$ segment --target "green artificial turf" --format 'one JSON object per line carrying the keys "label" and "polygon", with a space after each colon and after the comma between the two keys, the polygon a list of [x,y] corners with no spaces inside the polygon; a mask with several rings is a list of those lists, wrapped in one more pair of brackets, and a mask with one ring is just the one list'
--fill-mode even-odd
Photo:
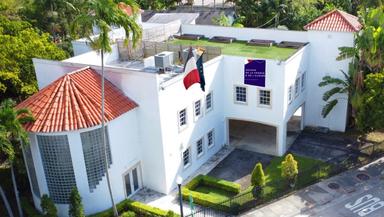
{"label": "green artificial turf", "polygon": [[227,200],[236,195],[236,194],[223,190],[213,187],[203,185],[199,185],[192,191],[194,191],[209,195],[216,197],[219,201],[223,201]]}
{"label": "green artificial turf", "polygon": [[245,41],[236,41],[232,43],[228,44],[226,43],[210,42],[204,39],[198,40],[192,40],[176,39],[170,42],[173,44],[181,45],[200,46],[205,46],[220,47],[222,50],[222,54],[228,55],[239,56],[249,57],[256,58],[273,59],[278,60],[286,60],[297,51],[297,49],[289,48],[281,48],[274,46],[270,47],[258,46],[253,46],[247,45]]}

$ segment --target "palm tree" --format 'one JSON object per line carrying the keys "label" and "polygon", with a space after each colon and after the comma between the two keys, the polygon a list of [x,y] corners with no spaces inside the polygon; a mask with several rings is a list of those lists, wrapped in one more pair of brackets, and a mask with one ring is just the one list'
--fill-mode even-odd
{"label": "palm tree", "polygon": [[[1,103],[0,108],[0,125],[3,129],[9,142],[12,143],[14,150],[21,150],[23,145],[29,144],[27,132],[24,129],[22,125],[35,121],[31,113],[28,109],[16,109],[14,108],[16,104],[12,99],[6,99]],[[11,156],[8,160],[10,164],[11,169],[11,173],[14,190],[19,214],[20,217],[23,217],[23,215],[20,203],[19,193],[18,193],[13,162],[14,158]]]}
{"label": "palm tree", "polygon": [[[104,108],[104,52],[112,52],[111,43],[109,37],[109,33],[111,30],[111,26],[120,26],[124,28],[126,37],[125,42],[127,45],[131,38],[134,48],[140,39],[141,39],[142,33],[141,27],[136,22],[136,15],[139,8],[137,4],[132,0],[90,0],[86,3],[84,12],[82,12],[75,19],[72,26],[72,34],[78,31],[82,31],[82,35],[86,35],[91,44],[92,48],[100,52],[101,56],[101,113],[102,137],[104,148],[105,165],[107,184],[115,217],[119,216],[114,201],[110,181],[108,169],[109,167],[105,131]],[[100,31],[99,35],[95,38],[92,38],[93,27],[98,27]],[[134,13],[133,17],[129,15],[123,9],[130,6]]]}

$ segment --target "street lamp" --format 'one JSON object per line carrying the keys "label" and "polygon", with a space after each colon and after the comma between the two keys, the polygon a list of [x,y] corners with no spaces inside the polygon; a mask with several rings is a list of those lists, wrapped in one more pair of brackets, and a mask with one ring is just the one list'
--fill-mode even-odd
{"label": "street lamp", "polygon": [[178,176],[176,180],[177,185],[178,185],[179,196],[180,216],[183,217],[184,217],[183,212],[182,196],[181,191],[181,185],[183,181],[183,178],[180,176]]}

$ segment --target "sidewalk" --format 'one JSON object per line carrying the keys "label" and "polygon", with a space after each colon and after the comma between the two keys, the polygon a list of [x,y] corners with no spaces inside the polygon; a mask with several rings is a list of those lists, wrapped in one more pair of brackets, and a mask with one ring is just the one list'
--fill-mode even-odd
{"label": "sidewalk", "polygon": [[348,171],[301,190],[291,195],[262,207],[243,214],[240,216],[269,217],[351,217],[384,217],[384,157],[360,168]]}

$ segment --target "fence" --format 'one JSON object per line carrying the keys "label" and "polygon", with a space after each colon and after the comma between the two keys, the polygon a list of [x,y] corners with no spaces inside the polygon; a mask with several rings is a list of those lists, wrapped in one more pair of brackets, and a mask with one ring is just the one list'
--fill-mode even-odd
{"label": "fence", "polygon": [[232,216],[249,210],[265,203],[279,198],[290,193],[330,177],[336,175],[349,169],[358,168],[371,162],[379,157],[384,155],[384,151],[377,152],[373,155],[359,154],[354,153],[350,154],[342,155],[304,171],[300,171],[297,177],[294,187],[291,187],[288,183],[276,182],[269,182],[267,186],[278,186],[275,191],[269,194],[264,194],[263,197],[258,196],[262,190],[257,188],[248,190],[230,199],[210,207],[205,207],[190,214],[188,217],[213,216]]}
{"label": "fence", "polygon": [[[132,48],[130,43],[127,47],[124,43],[122,39],[117,41],[118,47],[120,60],[136,59],[141,59],[156,55],[157,54],[164,51],[169,51],[174,52],[174,64],[181,64],[182,55],[184,50],[189,48],[189,45],[176,45],[169,42],[163,42],[143,41],[139,46],[138,44],[136,48]],[[191,46],[195,48],[200,47],[206,49],[203,57],[203,61],[205,62],[214,58],[221,55],[221,48],[208,46]]]}

